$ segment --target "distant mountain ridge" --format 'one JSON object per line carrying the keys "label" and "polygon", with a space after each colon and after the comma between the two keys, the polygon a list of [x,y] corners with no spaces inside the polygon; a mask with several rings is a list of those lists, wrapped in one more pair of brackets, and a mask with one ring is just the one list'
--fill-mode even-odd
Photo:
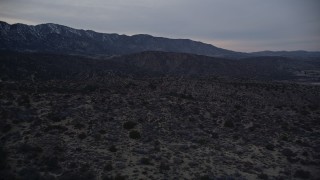
{"label": "distant mountain ridge", "polygon": [[238,52],[220,48],[213,45],[187,39],[172,39],[161,37],[156,37],[145,34],[139,34],[130,36],[113,33],[101,33],[90,30],[76,29],[62,25],[50,23],[35,25],[28,25],[19,23],[11,25],[0,20],[0,51],[36,52],[41,53],[67,54],[72,55],[97,56],[104,56],[125,55],[147,51],[157,51],[168,52],[185,53],[215,57],[234,59],[238,59],[250,57],[265,56],[279,56],[299,59],[320,58],[320,52],[296,51],[264,51],[249,53]]}
{"label": "distant mountain ridge", "polygon": [[244,78],[266,80],[287,80],[301,82],[320,82],[320,62],[316,60],[298,60],[281,57],[257,57],[245,58],[241,60],[233,60],[221,58],[190,54],[153,51],[132,54],[103,59],[91,58],[81,56],[61,55],[37,53],[0,52],[0,80],[39,79],[47,80],[50,79],[67,79],[90,80],[94,79],[107,80],[110,74],[118,75],[142,77],[167,76],[178,76],[199,77],[222,76],[236,78]]}
{"label": "distant mountain ridge", "polygon": [[299,50],[301,51],[263,51],[250,53],[251,55],[256,56],[280,56],[294,58],[315,58],[320,57],[320,52],[315,52],[305,51]]}
{"label": "distant mountain ridge", "polygon": [[121,55],[141,52],[146,51],[155,51],[174,52],[187,53],[210,56],[219,57],[234,58],[245,57],[246,54],[223,49],[212,45],[194,41],[187,39],[171,39],[160,37],[154,37],[150,35],[145,35],[141,34],[131,36],[114,34],[100,33],[89,30],[80,30],[61,25],[49,23],[37,25],[13,24],[11,25],[5,22],[0,22],[0,50],[4,50],[28,52],[45,52],[63,54],[94,55],[104,55],[108,56],[115,55]]}

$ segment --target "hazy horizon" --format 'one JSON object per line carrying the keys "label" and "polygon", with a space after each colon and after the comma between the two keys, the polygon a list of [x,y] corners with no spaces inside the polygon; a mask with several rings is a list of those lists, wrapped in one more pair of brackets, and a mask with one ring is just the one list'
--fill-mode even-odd
{"label": "hazy horizon", "polygon": [[32,25],[47,23],[55,23],[78,29],[92,30],[97,32],[106,33],[113,33],[130,35],[139,34],[148,34],[153,36],[180,39],[190,39],[214,45],[218,47],[235,51],[248,52],[252,52],[269,50],[274,51],[293,51],[297,50],[314,51],[320,51],[320,14],[318,11],[320,8],[320,2],[316,0],[303,1],[295,0],[284,0],[280,2],[275,0],[265,1],[244,0],[240,2],[232,2],[229,0],[202,0],[198,1],[184,0],[163,1],[145,0],[138,0],[134,1],[125,0],[119,1],[111,0],[105,1],[97,0],[91,1],[79,0],[76,4],[71,1],[66,1],[58,0],[54,2],[49,1],[29,0],[28,2],[20,0],[10,1],[5,0],[0,2],[0,20],[4,21],[10,24],[17,23]]}

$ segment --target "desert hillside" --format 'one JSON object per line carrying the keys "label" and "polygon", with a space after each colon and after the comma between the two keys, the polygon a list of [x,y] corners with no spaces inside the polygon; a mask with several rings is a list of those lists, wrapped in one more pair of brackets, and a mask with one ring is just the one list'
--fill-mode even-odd
{"label": "desert hillside", "polygon": [[0,155],[1,179],[104,179],[271,179],[319,179],[320,149],[319,143],[320,86],[238,80],[214,77],[210,78],[185,78],[179,77],[139,78],[111,75],[101,81],[73,80],[50,80],[34,82],[22,80],[1,82],[0,100],[1,112],[1,148]]}

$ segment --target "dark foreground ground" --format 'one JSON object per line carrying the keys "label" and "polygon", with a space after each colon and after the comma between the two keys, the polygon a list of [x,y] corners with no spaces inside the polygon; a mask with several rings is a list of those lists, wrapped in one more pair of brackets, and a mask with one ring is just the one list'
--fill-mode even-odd
{"label": "dark foreground ground", "polygon": [[0,161],[0,179],[72,179],[77,180],[104,179],[320,179],[320,86],[218,79],[220,78],[203,79],[167,78],[137,79],[113,76],[101,81],[56,81],[34,82],[13,81],[1,82],[0,97],[1,138]]}

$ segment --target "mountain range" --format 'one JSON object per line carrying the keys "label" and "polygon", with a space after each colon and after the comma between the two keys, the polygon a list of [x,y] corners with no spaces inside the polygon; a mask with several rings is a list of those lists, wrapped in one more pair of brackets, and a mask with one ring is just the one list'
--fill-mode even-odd
{"label": "mountain range", "polygon": [[17,24],[10,25],[4,22],[0,22],[0,53],[1,71],[0,76],[1,80],[8,79],[84,79],[95,77],[102,80],[108,74],[143,76],[176,75],[181,76],[224,76],[236,78],[242,78],[270,80],[291,80],[302,82],[320,82],[320,52],[294,51],[281,51],[277,52],[267,51],[252,53],[242,53],[219,48],[212,45],[185,39],[171,39],[146,35],[135,35],[131,36],[99,33],[88,30],[79,30],[56,24],[43,24],[32,26]]}
{"label": "mountain range", "polygon": [[131,36],[115,34],[98,33],[90,30],[80,30],[52,23],[33,26],[22,24],[16,24],[10,25],[4,22],[0,22],[0,40],[1,42],[0,49],[4,50],[38,52],[46,52],[62,54],[93,55],[100,55],[107,56],[128,54],[146,51],[151,51],[179,52],[220,57],[240,57],[245,56],[245,54],[216,47],[212,45],[194,41],[187,39],[171,39],[140,34]]}
{"label": "mountain range", "polygon": [[170,52],[187,53],[215,57],[219,57],[237,59],[258,56],[280,56],[294,58],[306,58],[320,57],[320,52],[294,51],[281,51],[277,52],[271,51],[266,51],[251,53],[247,53],[237,52],[220,48],[212,45],[186,39],[172,39],[160,37],[156,37],[144,34],[133,35],[131,36],[115,34],[100,33],[90,30],[80,30],[57,24],[50,23],[37,25],[13,24],[11,25],[0,20],[0,50],[5,51],[36,52],[40,52],[60,54],[67,54],[93,56],[106,56],[123,55],[147,51],[157,51]]}

